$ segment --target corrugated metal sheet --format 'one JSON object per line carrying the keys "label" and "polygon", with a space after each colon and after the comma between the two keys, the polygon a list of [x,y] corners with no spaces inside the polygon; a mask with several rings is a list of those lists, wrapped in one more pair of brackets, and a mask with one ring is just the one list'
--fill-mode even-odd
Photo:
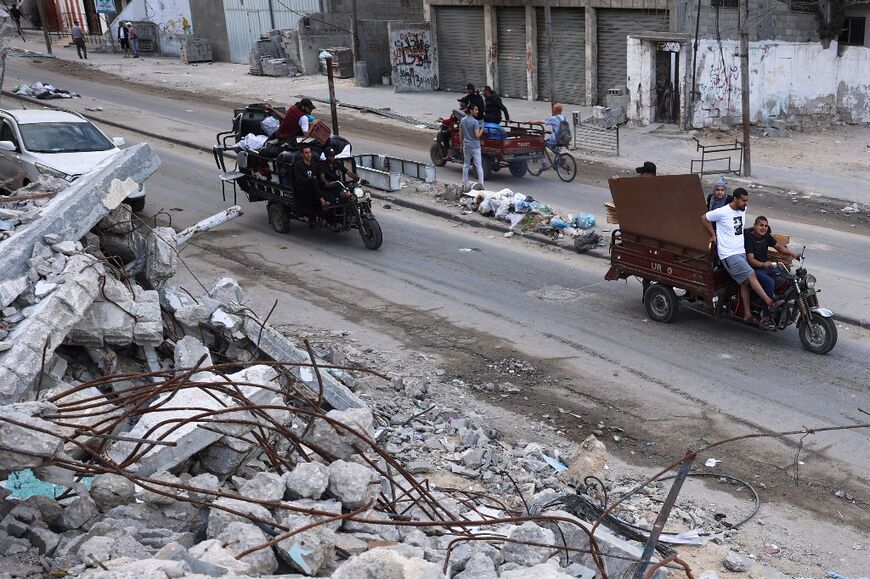
{"label": "corrugated metal sheet", "polygon": [[598,104],[605,104],[605,97],[611,87],[625,86],[627,71],[627,35],[669,30],[669,15],[667,10],[643,10],[599,9],[597,13],[598,61],[598,79],[597,94]]}
{"label": "corrugated metal sheet", "polygon": [[484,16],[482,7],[435,7],[436,36],[438,46],[439,72],[439,85],[441,90],[463,92],[465,87],[469,82],[482,87],[486,82],[484,30]]}
{"label": "corrugated metal sheet", "polygon": [[[561,103],[585,104],[586,87],[585,70],[586,55],[585,50],[585,14],[583,8],[552,8],[551,17],[554,47],[554,63],[557,73],[555,81],[555,99]],[[550,77],[545,19],[543,8],[537,8],[538,85],[539,99],[547,101],[550,97]]]}
{"label": "corrugated metal sheet", "polygon": [[[223,0],[231,62],[247,63],[251,48],[256,40],[263,34],[273,29],[296,29],[301,16],[292,11],[303,13],[319,12],[321,8],[321,0]],[[273,8],[270,16],[270,3]],[[272,24],[272,17],[274,17],[274,28]]]}
{"label": "corrugated metal sheet", "polygon": [[498,74],[498,85],[497,89],[501,96],[515,98],[526,98],[528,94],[525,41],[526,28],[525,23],[525,8],[498,8],[496,13],[498,50],[497,54]]}

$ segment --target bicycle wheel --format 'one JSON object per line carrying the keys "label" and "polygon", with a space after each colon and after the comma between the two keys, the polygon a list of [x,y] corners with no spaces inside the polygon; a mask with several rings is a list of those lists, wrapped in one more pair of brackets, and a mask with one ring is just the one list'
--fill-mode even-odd
{"label": "bicycle wheel", "polygon": [[528,160],[528,173],[534,176],[539,176],[544,171],[552,166],[551,150],[545,148],[542,156]]}
{"label": "bicycle wheel", "polygon": [[575,178],[577,169],[575,160],[569,153],[560,153],[554,165],[557,174],[562,181],[569,182]]}

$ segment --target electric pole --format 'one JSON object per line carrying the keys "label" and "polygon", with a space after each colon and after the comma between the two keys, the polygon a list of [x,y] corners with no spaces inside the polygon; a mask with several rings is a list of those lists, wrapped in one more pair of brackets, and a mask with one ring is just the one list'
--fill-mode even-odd
{"label": "electric pole", "polygon": [[549,2],[544,5],[545,27],[545,31],[547,39],[547,46],[548,52],[547,56],[550,75],[549,78],[549,94],[551,105],[551,113],[552,107],[556,104],[555,85],[556,72],[554,68],[554,46],[552,30],[552,25],[551,10]]}
{"label": "electric pole", "polygon": [[46,12],[44,6],[44,0],[38,0],[36,1],[39,16],[41,24],[43,30],[47,53],[50,55],[52,54],[52,49],[48,29],[48,25],[46,17]]}
{"label": "electric pole", "polygon": [[740,50],[741,72],[741,87],[743,142],[743,167],[742,174],[751,178],[750,109],[749,54],[749,43],[748,39],[749,29],[749,0],[741,0],[741,6],[742,24],[740,28]]}
{"label": "electric pole", "polygon": [[337,104],[335,96],[333,62],[333,55],[324,49],[319,55],[321,59],[325,60],[327,68],[328,89],[329,89],[330,110],[332,119],[332,133],[337,136],[339,135],[339,131],[337,111]]}

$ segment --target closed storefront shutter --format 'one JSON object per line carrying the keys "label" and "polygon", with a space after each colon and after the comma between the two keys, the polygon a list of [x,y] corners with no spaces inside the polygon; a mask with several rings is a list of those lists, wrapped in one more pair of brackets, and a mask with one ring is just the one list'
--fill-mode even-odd
{"label": "closed storefront shutter", "polygon": [[[584,10],[575,8],[552,8],[551,15],[554,50],[554,65],[556,70],[555,83],[555,99],[561,103],[585,104],[585,58],[585,23]],[[538,66],[538,83],[539,99],[547,101],[550,97],[550,77],[545,19],[543,8],[537,8]]]}
{"label": "closed storefront shutter", "polygon": [[498,8],[496,13],[498,50],[497,54],[498,72],[498,91],[502,97],[526,98],[528,91],[527,87],[525,37],[525,8]]}
{"label": "closed storefront shutter", "polygon": [[655,32],[665,32],[669,30],[669,18],[667,10],[652,11],[644,10],[597,9],[598,69],[597,100],[599,105],[604,105],[609,88],[626,86],[627,63],[627,35]]}
{"label": "closed storefront shutter", "polygon": [[484,16],[482,7],[435,7],[436,34],[439,64],[439,85],[441,90],[457,92],[464,92],[465,84],[472,83],[479,87],[486,84],[484,28]]}

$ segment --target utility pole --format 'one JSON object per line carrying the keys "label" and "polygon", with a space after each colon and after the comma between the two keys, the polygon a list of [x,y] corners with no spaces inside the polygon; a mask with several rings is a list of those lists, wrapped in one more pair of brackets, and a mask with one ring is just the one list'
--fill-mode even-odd
{"label": "utility pole", "polygon": [[357,0],[351,0],[351,10],[352,26],[351,30],[352,34],[352,46],[354,63],[359,60],[360,52],[358,33]]}
{"label": "utility pole", "polygon": [[334,135],[339,136],[338,118],[337,113],[337,105],[335,97],[334,80],[334,76],[332,64],[332,54],[325,50],[320,53],[320,58],[326,60],[329,95],[331,116],[332,118],[332,131]]}
{"label": "utility pole", "polygon": [[750,94],[749,71],[749,43],[748,39],[749,29],[749,0],[741,0],[741,7],[742,21],[740,29],[740,45],[741,79],[743,146],[743,167],[742,174],[751,178],[750,129]]}
{"label": "utility pole", "polygon": [[548,0],[544,7],[545,25],[545,31],[547,38],[547,48],[548,52],[547,56],[550,75],[549,78],[549,94],[551,105],[551,113],[552,107],[556,104],[555,85],[556,72],[554,68],[554,46],[552,30],[552,21],[550,4]]}
{"label": "utility pole", "polygon": [[52,49],[49,34],[47,27],[48,26],[46,16],[46,12],[44,6],[44,0],[37,0],[36,4],[37,4],[38,13],[40,18],[41,24],[43,30],[47,53],[50,55],[52,54]]}

